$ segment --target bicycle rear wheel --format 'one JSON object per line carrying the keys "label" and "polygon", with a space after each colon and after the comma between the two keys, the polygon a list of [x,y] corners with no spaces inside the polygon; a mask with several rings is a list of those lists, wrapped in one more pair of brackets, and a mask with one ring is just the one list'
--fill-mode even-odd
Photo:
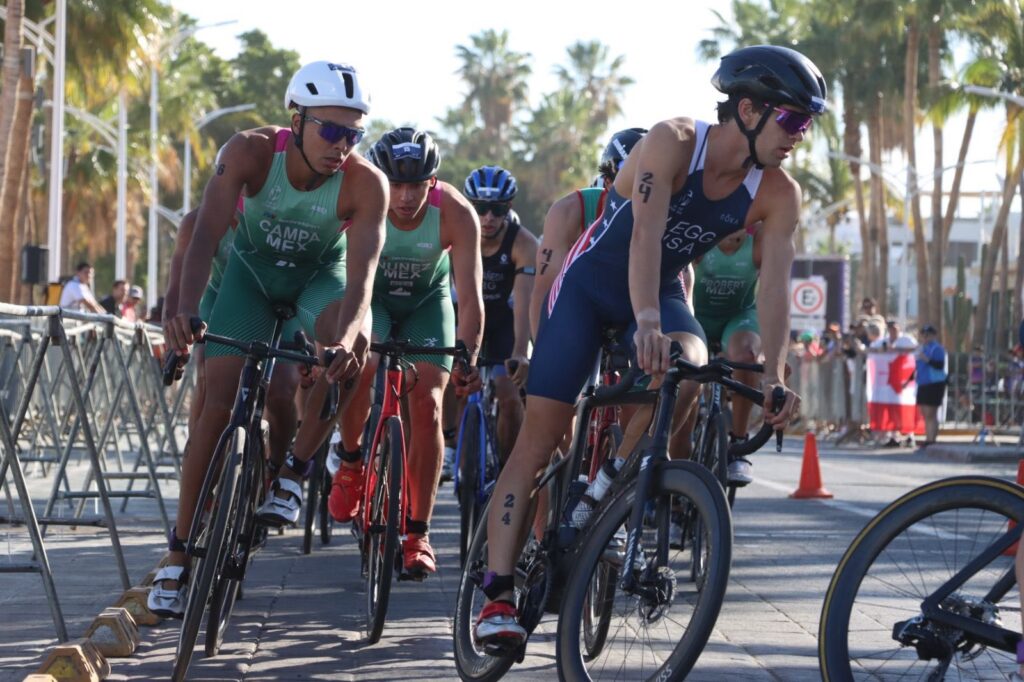
{"label": "bicycle rear wheel", "polygon": [[216,507],[208,524],[204,526],[194,544],[201,552],[198,566],[193,560],[193,573],[179,637],[172,678],[176,682],[184,680],[191,662],[191,658],[216,577],[219,573],[228,550],[227,539],[231,514],[222,512],[231,509],[240,475],[242,456],[246,441],[246,434],[244,428],[238,427],[222,436],[218,453],[212,461],[224,463],[217,485],[204,486],[206,495],[201,495],[197,508],[197,514],[205,507],[208,498],[213,494]]}
{"label": "bicycle rear wheel", "polygon": [[[514,658],[510,656],[492,656],[476,646],[473,639],[474,623],[486,600],[480,588],[487,568],[487,504],[483,509],[480,522],[472,539],[460,580],[452,632],[456,667],[460,678],[465,681],[478,682],[493,682],[500,679],[513,666]],[[520,602],[517,590],[516,601]]]}
{"label": "bicycle rear wheel", "polygon": [[392,416],[385,423],[382,437],[371,463],[376,475],[371,502],[368,548],[368,567],[366,579],[368,621],[367,625],[368,643],[373,644],[380,640],[386,616],[394,568],[399,548],[399,532],[403,509],[402,491],[403,479],[403,447],[402,424],[398,417]]}
{"label": "bicycle rear wheel", "polygon": [[[841,560],[826,593],[819,628],[819,665],[824,681],[911,679],[942,679],[947,676],[953,679],[985,680],[1006,679],[1017,666],[1014,654],[982,646],[961,630],[933,623],[922,615],[922,602],[1006,533],[1009,521],[1024,522],[1024,489],[993,477],[968,476],[941,480],[911,491],[879,513],[855,538]],[[1013,556],[997,556],[940,603],[941,609],[1021,633],[1021,621],[1017,590],[1008,581],[999,591],[992,588],[1013,569]]]}
{"label": "bicycle rear wheel", "polygon": [[329,444],[326,439],[314,455],[314,467],[307,481],[307,504],[305,512],[302,552],[307,555],[311,553],[313,537],[316,533],[317,523],[320,519],[320,506],[319,501],[320,493],[323,487],[322,481],[326,474],[326,460]]}
{"label": "bicycle rear wheel", "polygon": [[459,449],[457,455],[459,463],[458,491],[457,491],[460,514],[460,567],[464,566],[479,518],[478,500],[481,446],[480,437],[480,417],[481,411],[477,404],[469,404],[464,413],[461,434],[458,445]]}
{"label": "bicycle rear wheel", "polygon": [[[683,551],[669,549],[666,564],[658,563],[657,547],[668,547],[669,514],[658,515],[658,520],[640,529],[640,552],[634,567],[638,589],[631,593],[624,592],[618,580],[608,581],[607,576],[624,570],[625,543],[633,505],[647,503],[637,498],[637,481],[629,482],[602,511],[579,550],[565,589],[559,615],[557,660],[560,680],[618,679],[682,680],[695,664],[713,628],[725,594],[731,560],[732,538],[731,517],[721,488],[704,468],[689,461],[661,463],[653,479],[656,487],[651,499],[670,506],[674,497],[684,499],[702,518],[709,550],[706,579],[701,589],[691,588],[679,577],[685,574],[687,561]],[[608,642],[595,652],[588,647],[585,619],[588,603],[609,617]],[[594,581],[607,585],[599,603],[594,603]]]}
{"label": "bicycle rear wheel", "polygon": [[[616,567],[609,564],[602,564],[595,573],[585,598],[582,615],[583,641],[585,649],[585,656],[589,659],[599,655],[605,643],[611,620],[611,603],[619,573]],[[623,434],[619,424],[613,424],[602,432],[594,455],[596,466],[593,470],[598,470],[608,458],[614,456],[622,442]]]}

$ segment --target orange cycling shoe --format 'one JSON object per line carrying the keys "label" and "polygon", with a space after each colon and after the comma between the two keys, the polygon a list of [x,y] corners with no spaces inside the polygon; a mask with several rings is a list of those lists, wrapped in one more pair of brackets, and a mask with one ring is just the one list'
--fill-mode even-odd
{"label": "orange cycling shoe", "polygon": [[436,571],[435,555],[427,537],[423,534],[413,537],[408,535],[403,544],[403,555],[405,571],[410,574],[422,576]]}
{"label": "orange cycling shoe", "polygon": [[331,490],[328,501],[328,510],[334,520],[340,522],[350,521],[358,515],[363,495],[364,475],[363,465],[356,468],[341,466],[333,477]]}

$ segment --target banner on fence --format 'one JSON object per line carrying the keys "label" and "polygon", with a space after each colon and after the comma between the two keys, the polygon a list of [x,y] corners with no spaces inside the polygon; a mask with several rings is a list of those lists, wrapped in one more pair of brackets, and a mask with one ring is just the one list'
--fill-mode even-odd
{"label": "banner on fence", "polygon": [[902,434],[924,434],[924,420],[916,405],[916,383],[913,379],[915,360],[912,353],[882,352],[868,354],[866,364],[866,389],[870,426],[872,430],[883,431],[897,431]]}

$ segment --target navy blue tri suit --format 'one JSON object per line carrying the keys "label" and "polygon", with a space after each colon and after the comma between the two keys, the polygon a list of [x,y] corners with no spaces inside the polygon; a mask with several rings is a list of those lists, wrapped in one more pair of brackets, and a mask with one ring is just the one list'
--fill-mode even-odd
{"label": "navy blue tri suit", "polygon": [[[628,325],[626,338],[631,340],[636,326],[629,293],[628,272],[629,248],[633,227],[632,200],[620,196],[612,187],[607,195],[603,215],[584,232],[569,252],[561,271],[551,287],[542,315],[531,363],[527,393],[567,403],[574,402],[594,366],[601,343],[601,328],[606,325]],[[662,239],[660,301],[661,326],[663,333],[688,332],[705,340],[704,333],[687,306],[680,275],[685,266],[711,249],[726,236],[745,227],[747,213],[759,187],[763,171],[752,166],[741,185],[727,197],[716,201],[708,200],[703,191],[703,171],[707,153],[707,135],[711,124],[696,120],[695,150],[684,187],[671,197],[665,231]]]}

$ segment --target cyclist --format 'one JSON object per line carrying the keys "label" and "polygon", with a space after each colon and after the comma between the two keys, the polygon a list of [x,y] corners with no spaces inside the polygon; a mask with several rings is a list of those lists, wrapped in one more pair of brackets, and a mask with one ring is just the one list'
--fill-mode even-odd
{"label": "cyclist", "polygon": [[[184,262],[177,314],[166,327],[168,347],[182,354],[196,339],[189,320],[196,315],[216,247],[227,230],[239,195],[243,195],[243,207],[218,296],[209,317],[210,332],[245,339],[269,339],[275,322],[274,303],[291,303],[306,333],[322,347],[335,350],[336,358],[311,391],[308,409],[314,411],[303,422],[291,452],[257,516],[268,524],[293,523],[298,517],[303,493],[299,481],[311,467],[311,458],[332,424],[317,417],[330,382],[342,382],[358,373],[365,356],[371,281],[383,239],[387,199],[385,177],[355,151],[369,110],[369,98],[354,67],[321,61],[302,66],[292,77],[283,98],[286,109],[293,109],[290,128],[267,126],[241,132],[231,137],[207,186]],[[191,440],[190,456],[183,461],[177,525],[170,535],[168,565],[157,575],[153,599],[161,616],[182,616],[187,576],[186,538],[180,536],[190,528],[198,495],[215,446],[229,417],[243,360],[236,350],[213,344],[206,351],[206,397]]]}
{"label": "cyclist", "polygon": [[541,317],[541,311],[551,286],[563,263],[567,253],[586,228],[595,222],[602,212],[607,193],[629,153],[648,130],[642,128],[628,128],[615,133],[602,152],[598,166],[599,174],[593,186],[573,191],[557,200],[549,209],[545,218],[540,246],[537,254],[536,277],[530,304],[530,322],[532,334],[536,338]]}
{"label": "cyclist", "polygon": [[[696,261],[693,289],[693,299],[696,317],[702,328],[709,344],[721,348],[726,359],[743,363],[757,363],[761,352],[761,340],[756,303],[757,297],[756,289],[762,260],[763,232],[756,224],[730,235]],[[730,442],[746,440],[751,403],[740,396],[733,396]],[[730,482],[743,487],[752,481],[750,460],[739,456],[729,462],[728,473]],[[750,385],[755,385],[757,373],[737,370],[733,373],[736,379]]]}
{"label": "cyclist", "polygon": [[[461,339],[475,358],[482,331],[481,270],[478,221],[471,206],[452,185],[436,180],[441,155],[436,143],[428,133],[404,126],[385,133],[369,152],[369,158],[390,181],[390,203],[387,214],[387,235],[375,278],[372,303],[374,340],[393,338],[407,339],[416,345],[446,347]],[[415,380],[408,395],[411,438],[408,463],[410,490],[408,533],[402,548],[406,572],[420,576],[436,571],[434,554],[427,537],[442,462],[441,399],[451,371],[458,394],[475,390],[479,383],[475,370],[467,374],[447,356],[412,356],[408,358],[415,365]],[[360,441],[369,412],[369,389],[379,361],[375,355],[367,363],[352,405],[342,414],[341,466],[333,478],[328,508],[336,520],[347,521],[359,514],[364,478]],[[457,332],[449,289],[449,250],[460,302]]]}
{"label": "cyclist", "polygon": [[[511,204],[517,193],[516,179],[510,172],[498,166],[483,166],[471,172],[465,181],[463,192],[473,206],[480,220],[484,313],[485,322],[481,355],[491,361],[504,361],[505,366],[495,366],[491,374],[499,409],[497,437],[501,462],[506,460],[522,421],[523,405],[518,389],[525,386],[529,371],[528,348],[531,335],[529,312],[538,241],[534,235],[511,219]],[[516,361],[515,372],[509,371],[509,361]]]}
{"label": "cyclist", "polygon": [[[530,494],[536,473],[546,464],[573,414],[573,403],[593,365],[600,346],[600,329],[605,323],[632,324],[639,367],[659,380],[669,366],[670,341],[679,342],[688,361],[706,363],[707,353],[703,332],[686,305],[679,274],[688,263],[713,248],[724,236],[763,220],[763,279],[758,296],[766,358],[765,391],[778,385],[786,391],[785,405],[778,411],[766,410],[765,421],[782,429],[798,406],[799,397],[785,386],[783,371],[788,330],[789,274],[794,253],[793,238],[800,210],[800,187],[780,167],[817,115],[825,110],[826,85],[817,68],[802,54],[784,47],[754,46],[724,56],[712,82],[728,99],[719,105],[718,125],[681,117],[657,123],[629,156],[609,192],[601,221],[590,227],[572,248],[547,300],[534,353],[524,424],[510,458],[495,487],[488,519],[488,571],[481,586],[487,598],[473,633],[478,643],[517,646],[526,636],[512,603],[513,569],[530,516]],[[682,419],[692,407],[698,387],[684,384],[679,399]]]}
{"label": "cyclist", "polygon": [[[300,382],[298,366],[287,361],[278,361],[266,399],[266,414],[270,427],[270,459],[272,468],[279,468],[283,461],[294,434],[298,417],[294,397]],[[177,232],[174,252],[170,263],[168,288],[164,300],[164,319],[168,324],[177,313],[182,263],[194,230],[198,209],[194,209],[182,219]],[[218,244],[211,265],[211,276],[199,305],[199,317],[208,320],[220,288],[223,274],[234,238],[235,220]],[[205,390],[205,374],[203,345],[194,349],[192,361],[196,363],[197,380],[195,390],[190,403],[189,430],[191,434],[203,409]],[[300,328],[294,319],[286,324],[282,339],[291,339]]]}

